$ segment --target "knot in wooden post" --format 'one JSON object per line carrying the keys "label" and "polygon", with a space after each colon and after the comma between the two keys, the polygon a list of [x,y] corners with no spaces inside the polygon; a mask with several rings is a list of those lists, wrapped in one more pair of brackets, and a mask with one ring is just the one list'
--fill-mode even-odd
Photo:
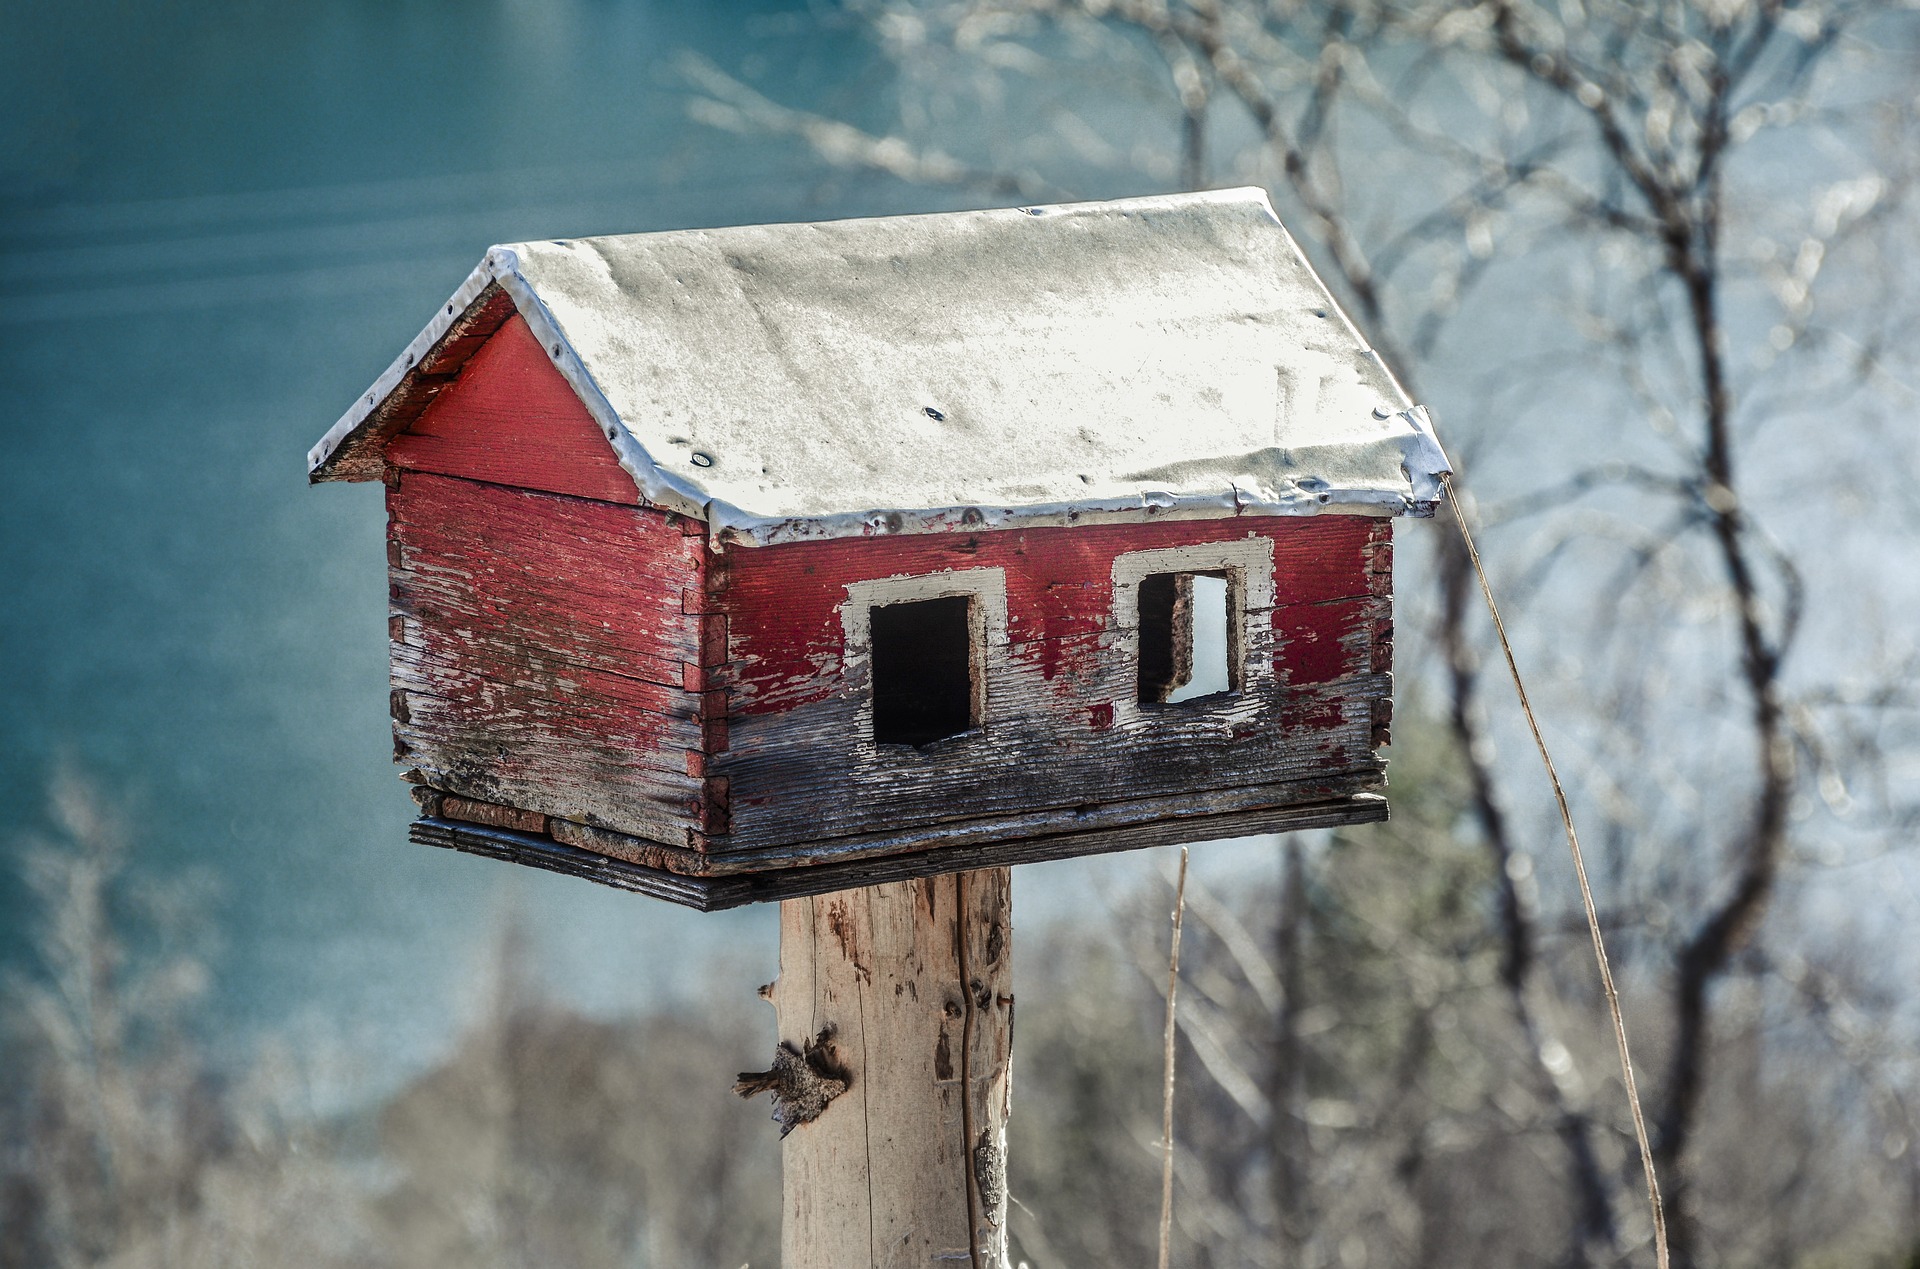
{"label": "knot in wooden post", "polygon": [[778,1045],[769,1071],[740,1073],[732,1090],[747,1100],[763,1092],[772,1092],[774,1105],[773,1119],[781,1125],[782,1139],[796,1126],[816,1120],[832,1100],[846,1091],[849,1085],[846,1071],[836,1062],[831,1044],[835,1029],[830,1025],[822,1029],[803,1050],[784,1040]]}

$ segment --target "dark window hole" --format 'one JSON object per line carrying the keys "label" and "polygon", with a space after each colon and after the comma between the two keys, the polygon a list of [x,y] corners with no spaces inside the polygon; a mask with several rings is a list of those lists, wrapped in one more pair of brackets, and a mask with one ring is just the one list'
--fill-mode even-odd
{"label": "dark window hole", "polygon": [[884,744],[923,745],[964,732],[975,726],[975,675],[970,596],[954,596],[874,607],[870,611],[870,634],[874,741]]}
{"label": "dark window hole", "polygon": [[1138,700],[1144,704],[1176,703],[1235,690],[1236,685],[1231,669],[1231,591],[1225,573],[1159,573],[1143,579],[1138,590],[1140,645],[1138,673]]}

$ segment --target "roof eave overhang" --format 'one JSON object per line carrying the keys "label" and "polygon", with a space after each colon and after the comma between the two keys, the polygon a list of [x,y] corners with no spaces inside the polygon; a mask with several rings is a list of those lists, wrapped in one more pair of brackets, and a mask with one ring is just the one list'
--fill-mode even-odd
{"label": "roof eave overhang", "polygon": [[625,427],[554,318],[519,268],[519,256],[508,247],[494,247],[429,323],[307,454],[310,482],[378,480],[385,474],[384,447],[414,420],[511,313],[517,312],[582,402],[643,499],[653,505],[709,521],[707,494],[656,465]]}
{"label": "roof eave overhang", "polygon": [[383,474],[385,444],[407,426],[458,373],[468,357],[505,319],[512,300],[497,289],[489,261],[483,261],[454,293],[440,311],[307,454],[310,482],[379,480]]}

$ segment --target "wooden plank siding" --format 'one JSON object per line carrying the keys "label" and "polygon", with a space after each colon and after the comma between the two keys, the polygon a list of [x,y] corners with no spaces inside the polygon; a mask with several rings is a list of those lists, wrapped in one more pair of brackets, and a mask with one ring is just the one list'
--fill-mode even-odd
{"label": "wooden plank siding", "polygon": [[[715,577],[715,601],[727,623],[729,724],[726,751],[710,756],[710,769],[728,777],[732,834],[709,849],[763,854],[778,846],[966,819],[1256,786],[1300,802],[1379,786],[1382,765],[1373,751],[1381,704],[1390,698],[1390,575],[1378,566],[1392,530],[1383,518],[1268,517],[839,540],[729,551]],[[860,715],[865,678],[847,657],[841,611],[850,586],[880,578],[999,568],[1005,576],[1006,646],[989,679],[985,726],[922,750],[873,744]],[[1248,612],[1250,622],[1272,634],[1253,654],[1272,658],[1271,688],[1230,697],[1139,710],[1131,705],[1134,671],[1115,632],[1113,560],[1126,553],[1256,538],[1272,542],[1275,578],[1273,607]]]}
{"label": "wooden plank siding", "polygon": [[705,539],[686,535],[667,513],[408,471],[389,488],[390,614],[396,757],[439,790],[679,845],[711,824],[705,804],[699,614],[682,611],[687,593],[702,594]]}

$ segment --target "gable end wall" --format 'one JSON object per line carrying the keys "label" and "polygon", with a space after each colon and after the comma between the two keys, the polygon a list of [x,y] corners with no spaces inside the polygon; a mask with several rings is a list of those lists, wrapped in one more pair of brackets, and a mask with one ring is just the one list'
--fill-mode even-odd
{"label": "gable end wall", "polygon": [[514,313],[462,365],[456,377],[385,451],[387,462],[396,467],[635,506],[643,502],[631,477],[621,468],[603,434],[572,388],[554,367],[523,318]]}
{"label": "gable end wall", "polygon": [[387,448],[392,699],[396,759],[434,790],[555,819],[555,835],[570,838],[565,822],[588,824],[684,850],[724,827],[724,783],[706,773],[705,662],[718,659],[702,638],[708,556],[703,524],[645,505],[570,387],[516,314],[464,362],[456,380]]}

